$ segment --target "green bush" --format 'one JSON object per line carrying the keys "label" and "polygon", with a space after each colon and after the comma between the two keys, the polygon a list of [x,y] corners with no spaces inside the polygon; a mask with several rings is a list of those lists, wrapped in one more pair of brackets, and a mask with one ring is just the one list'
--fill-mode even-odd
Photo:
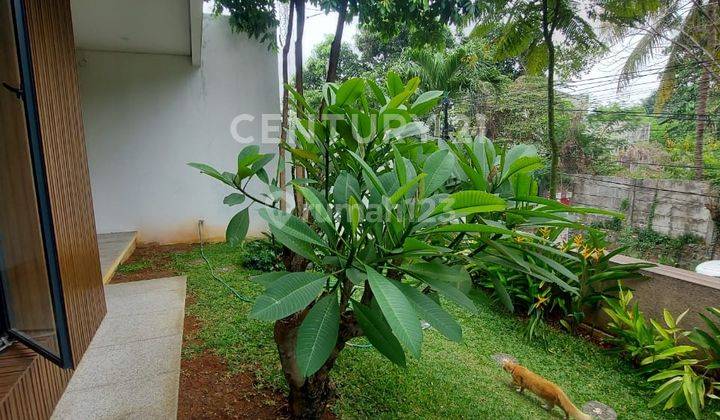
{"label": "green bush", "polygon": [[650,259],[666,265],[686,267],[690,270],[695,262],[693,255],[694,248],[701,247],[704,245],[704,241],[696,235],[690,233],[686,233],[678,237],[672,237],[668,235],[660,233],[648,228],[626,228],[618,235],[618,242],[623,246],[627,248],[627,253],[632,256],[645,259]]}
{"label": "green bush", "polygon": [[281,268],[282,264],[281,259],[282,247],[267,240],[253,240],[244,242],[242,248],[242,266],[248,269],[260,271],[264,272],[275,271]]}
{"label": "green bush", "polygon": [[[533,338],[540,324],[550,317],[561,316],[563,325],[572,330],[582,321],[587,307],[596,305],[604,294],[615,290],[614,280],[637,277],[637,270],[648,264],[622,266],[608,263],[618,251],[606,255],[604,235],[568,218],[568,214],[598,214],[619,219],[623,217],[620,213],[584,207],[564,205],[538,196],[538,184],[535,172],[543,166],[535,146],[520,144],[508,149],[498,148],[488,139],[480,137],[455,144],[451,142],[447,145],[457,161],[457,181],[448,188],[448,192],[474,189],[499,196],[508,202],[506,211],[464,215],[458,224],[441,228],[445,233],[460,232],[442,244],[464,256],[477,284],[493,291],[494,295],[508,310],[526,313],[531,319],[527,331],[528,337]],[[558,244],[558,237],[566,228],[587,232],[587,241],[580,235],[579,242],[568,244]],[[604,287],[608,280],[612,286]]]}
{"label": "green bush", "polygon": [[[716,381],[720,372],[720,326],[706,315],[700,315],[706,323],[709,332],[696,328],[691,331],[680,328],[679,324],[688,312],[687,310],[675,318],[667,310],[663,310],[664,326],[654,319],[647,319],[639,309],[637,302],[632,302],[633,292],[621,290],[618,298],[604,298],[607,306],[604,310],[612,320],[607,326],[614,337],[611,341],[616,345],[616,350],[630,358],[648,378],[650,382],[662,381],[649,404],[652,407],[663,403],[666,410],[686,405],[698,420],[706,404],[706,399],[718,399],[714,392],[720,391],[720,383]],[[720,320],[720,308],[707,308],[708,312]]]}
{"label": "green bush", "polygon": [[618,232],[622,230],[623,226],[622,218],[616,217],[612,218],[594,222],[590,224],[590,227],[597,229],[602,229],[611,231]]}
{"label": "green bush", "polygon": [[[594,312],[605,297],[610,296],[618,291],[615,281],[641,278],[639,270],[653,265],[645,263],[623,265],[611,263],[611,258],[622,252],[623,247],[606,253],[607,244],[603,232],[588,229],[585,235],[577,234],[567,243],[556,240],[563,228],[546,226],[537,231],[541,236],[553,241],[545,245],[530,238],[514,244],[507,244],[507,248],[516,251],[514,264],[496,264],[498,255],[491,251],[484,257],[492,263],[486,266],[487,276],[481,276],[480,285],[493,290],[500,300],[513,302],[508,308],[527,315],[530,319],[527,329],[527,338],[535,338],[539,325],[550,319],[555,319],[570,332],[575,332],[577,326],[584,321],[586,313]],[[530,247],[536,249],[521,255],[518,250]]]}

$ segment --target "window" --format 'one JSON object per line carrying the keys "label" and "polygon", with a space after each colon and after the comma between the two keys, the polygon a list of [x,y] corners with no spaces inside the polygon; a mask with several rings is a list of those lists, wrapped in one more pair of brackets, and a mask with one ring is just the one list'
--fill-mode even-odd
{"label": "window", "polygon": [[72,363],[52,222],[49,196],[47,188],[32,71],[30,48],[27,37],[23,0],[0,0],[0,124],[0,333],[10,339],[19,341],[63,367],[71,367]]}

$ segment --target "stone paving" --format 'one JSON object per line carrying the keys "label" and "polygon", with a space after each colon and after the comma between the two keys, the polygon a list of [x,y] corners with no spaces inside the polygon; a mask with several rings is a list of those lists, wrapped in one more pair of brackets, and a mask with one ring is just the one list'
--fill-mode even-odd
{"label": "stone paving", "polygon": [[168,278],[109,285],[105,287],[108,312],[72,378],[51,419],[176,419],[185,300],[186,277]]}

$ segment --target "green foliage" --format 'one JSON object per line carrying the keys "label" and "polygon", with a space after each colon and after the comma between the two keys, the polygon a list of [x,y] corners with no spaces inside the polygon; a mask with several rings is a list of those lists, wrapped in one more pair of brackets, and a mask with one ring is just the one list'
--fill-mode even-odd
{"label": "green foliage", "polygon": [[[310,55],[304,65],[303,74],[303,80],[305,92],[304,95],[307,101],[312,108],[318,108],[323,96],[322,89],[325,84],[328,63],[331,45],[333,41],[333,35],[328,35],[323,41],[314,46]],[[347,43],[342,43],[339,57],[338,66],[337,80],[342,82],[351,78],[356,78],[362,76],[371,69]]]}
{"label": "green foliage", "polygon": [[443,91],[447,95],[453,95],[457,93],[461,87],[469,81],[468,79],[461,77],[461,72],[464,66],[471,65],[473,59],[462,47],[448,52],[440,51],[435,51],[428,49],[421,49],[409,50],[406,54],[408,59],[406,68],[404,69],[405,73],[412,77],[419,77],[424,90],[429,91]]}
{"label": "green foliage", "polygon": [[257,39],[262,43],[267,43],[269,48],[277,48],[275,32],[279,24],[276,14],[276,0],[214,0],[214,6],[213,13],[218,16],[224,13],[229,13],[229,20],[231,28],[235,31],[245,33],[251,38]]}
{"label": "green foliage", "polygon": [[623,223],[622,218],[614,217],[609,219],[604,219],[600,221],[594,222],[589,225],[593,228],[607,230],[617,232],[621,231],[623,228]]}
{"label": "green foliage", "polygon": [[[511,81],[507,80],[500,76],[498,82],[473,88],[468,91],[468,95],[474,95],[466,100],[472,113],[480,113],[486,116],[485,126],[489,136],[498,143],[517,144],[521,143],[534,144],[538,149],[541,155],[546,156],[550,153],[546,140],[547,134],[547,109],[544,104],[547,99],[547,82],[545,77],[523,75]],[[576,108],[566,96],[556,92],[555,135],[558,139],[566,138],[573,114],[566,110]],[[494,76],[491,72],[487,80],[493,80]]]}
{"label": "green foliage", "polygon": [[390,2],[377,1],[357,2],[360,26],[389,40],[397,36],[406,36],[412,47],[427,45],[436,45],[446,43],[447,25],[462,27],[473,20],[486,15],[499,6],[502,2],[492,1],[470,0],[442,0],[430,2],[423,0],[397,0]]}
{"label": "green foliage", "polygon": [[[372,30],[366,26],[361,26],[354,40],[362,63],[370,68],[372,78],[376,80],[382,79],[389,71],[403,65],[404,61],[405,51],[423,44],[418,38],[416,31],[411,27],[404,25],[397,25],[397,33],[388,39],[382,34]],[[443,49],[454,48],[455,40],[448,26],[441,27],[442,36],[437,39],[433,40],[433,45],[427,45],[423,47],[429,49],[436,48]]]}
{"label": "green foliage", "polygon": [[696,235],[689,233],[674,237],[645,228],[626,228],[621,230],[618,239],[619,244],[626,249],[625,253],[630,256],[657,261],[663,264],[679,267],[686,267],[692,270],[697,262],[696,257],[692,257],[697,253],[704,254],[704,241]]}
{"label": "green foliage", "polygon": [[[609,261],[623,249],[607,253],[603,236],[590,228],[588,238],[578,234],[568,243],[560,242],[544,243],[533,238],[524,238],[514,243],[506,243],[502,249],[491,245],[485,256],[481,257],[486,262],[485,269],[489,278],[479,277],[481,286],[493,290],[495,295],[509,310],[524,313],[531,318],[527,331],[528,338],[536,338],[537,326],[549,319],[560,319],[560,324],[572,333],[585,319],[585,314],[595,311],[604,297],[610,296],[618,290],[613,284],[615,280],[626,280],[640,277],[639,270],[653,264],[614,264]],[[555,239],[563,228],[547,226],[539,229],[543,239]],[[532,248],[523,254],[520,250]]]}
{"label": "green foliage", "polygon": [[[474,36],[483,36],[490,35],[494,37],[492,42],[497,59],[505,59],[511,57],[520,57],[524,67],[529,74],[541,74],[548,66],[548,51],[543,39],[542,26],[542,6],[540,2],[519,0],[505,2],[504,7],[487,16],[476,29]],[[563,0],[550,0],[547,7],[550,11],[549,22],[556,30],[564,35],[562,44],[558,42],[558,66],[568,74],[576,73],[581,70],[604,48],[591,25],[585,18],[575,2]]]}
{"label": "green foliage", "polygon": [[130,274],[151,267],[151,262],[147,260],[141,260],[137,261],[131,262],[121,264],[116,271],[123,274]]}
{"label": "green foliage", "polygon": [[253,240],[244,242],[241,247],[242,255],[242,264],[246,269],[267,272],[279,269],[281,265],[280,258],[282,248],[268,240]]}
{"label": "green foliage", "polygon": [[[717,323],[706,316],[701,314],[708,327],[708,332],[695,327],[691,332],[678,327],[688,310],[674,318],[667,310],[663,311],[664,325],[652,319],[647,319],[633,300],[633,292],[621,290],[618,298],[604,298],[607,306],[603,309],[611,319],[608,327],[615,337],[613,341],[618,349],[639,365],[641,371],[648,376],[648,382],[661,382],[655,391],[655,395],[649,402],[650,407],[662,404],[665,410],[686,406],[692,413],[695,418],[701,418],[701,413],[706,405],[706,398],[718,399],[713,390],[718,389],[716,380],[720,367],[720,329]],[[708,312],[720,320],[720,310],[716,308],[708,308]],[[700,351],[704,354],[705,359],[698,359]],[[692,345],[684,344],[689,341]]]}
{"label": "green foliage", "polygon": [[[517,145],[507,150],[498,150],[490,140],[479,137],[471,141],[447,144],[456,161],[455,170],[457,179],[447,191],[453,193],[448,197],[449,203],[441,202],[436,211],[451,209],[460,220],[456,224],[435,228],[433,232],[455,233],[455,237],[446,237],[447,247],[457,249],[464,255],[477,284],[494,292],[495,297],[510,311],[525,312],[531,319],[528,328],[528,337],[534,337],[539,325],[556,313],[562,315],[564,325],[572,330],[583,321],[585,310],[594,308],[604,295],[616,289],[602,285],[609,280],[638,277],[637,271],[645,265],[616,265],[609,262],[617,252],[606,254],[604,240],[600,233],[591,230],[587,241],[580,235],[570,244],[558,243],[557,236],[566,228],[585,230],[585,227],[567,218],[567,214],[604,213],[602,210],[568,206],[537,196],[537,181],[533,173],[544,166],[534,146]],[[492,207],[505,201],[507,207]],[[620,214],[609,212],[611,216],[622,218]],[[474,214],[480,208],[484,214]]]}
{"label": "green foliage", "polygon": [[298,363],[301,374],[308,376],[320,369],[332,352],[337,341],[340,317],[340,310],[337,297],[332,293],[318,300],[308,313],[298,332]]}
{"label": "green foliage", "polygon": [[[369,333],[370,342],[395,362],[401,362],[394,340],[416,357],[420,355],[422,336],[419,316],[427,317],[452,339],[458,338],[457,326],[442,307],[426,299],[420,290],[434,290],[469,308],[474,306],[464,294],[469,290],[454,278],[438,276],[428,278],[416,270],[416,264],[428,261],[440,270],[457,274],[457,260],[432,244],[438,234],[429,233],[432,229],[447,225],[458,216],[453,205],[441,205],[455,169],[455,157],[447,150],[439,150],[436,144],[416,141],[424,126],[412,120],[436,105],[440,95],[428,94],[415,97],[420,81],[417,77],[404,84],[395,73],[389,73],[386,93],[369,80],[352,78],[341,84],[327,84],[323,89],[326,105],[322,119],[297,92],[291,91],[299,115],[295,126],[296,144],[288,147],[295,165],[303,166],[312,184],[295,182],[292,187],[304,197],[313,222],[277,209],[276,179],[261,178],[270,191],[263,199],[246,194],[245,185],[267,162],[254,145],[240,151],[237,174],[225,174],[204,165],[192,165],[237,189],[253,202],[264,205],[258,213],[268,224],[274,240],[313,264],[313,271],[291,273],[262,280],[268,289],[257,299],[250,315],[258,319],[275,321],[298,313],[303,320],[298,331],[297,359],[303,376],[310,376],[325,364],[332,349],[362,331],[352,326],[357,323],[373,330],[384,331],[386,323],[394,338],[379,339],[380,334]],[[466,213],[481,214],[505,209],[505,201],[493,196],[469,196],[458,200]],[[228,242],[235,242],[241,235],[229,228]],[[337,317],[328,299],[336,300],[341,316]],[[360,308],[361,317],[354,316],[354,308]],[[340,329],[339,339],[333,332]]]}

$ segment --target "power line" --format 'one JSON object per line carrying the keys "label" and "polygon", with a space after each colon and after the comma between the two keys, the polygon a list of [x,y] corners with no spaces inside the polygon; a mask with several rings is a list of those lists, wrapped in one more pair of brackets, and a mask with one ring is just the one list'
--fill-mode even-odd
{"label": "power line", "polygon": [[[560,107],[555,106],[555,111],[576,112],[615,115],[625,115],[643,117],[672,119],[690,121],[695,121],[699,118],[705,119],[706,121],[717,122],[718,120],[714,118],[714,114],[702,114],[680,113],[656,112],[649,112],[620,110],[616,111],[612,110],[592,109],[584,109]],[[485,106],[493,107],[496,110],[500,109],[502,105],[515,105],[525,109],[543,110],[547,109],[547,106],[528,106],[526,102],[521,102],[507,102],[503,104],[487,104]]]}
{"label": "power line", "polygon": [[[610,84],[600,85],[591,87],[587,87],[575,88],[566,86],[560,87],[562,88],[571,89],[573,95],[594,94],[605,92],[616,92],[617,95],[624,94],[628,94],[631,92],[620,89],[616,86],[610,87],[607,86],[611,85],[615,85],[615,83]],[[652,80],[650,81],[633,83],[629,88],[636,88],[642,86],[650,85],[659,83],[659,80]],[[643,89],[647,91],[647,88]]]}
{"label": "power line", "polygon": [[[591,85],[558,85],[557,88],[563,88],[572,90],[573,94],[592,93],[607,91],[615,91],[620,94],[630,89],[640,86],[658,83],[660,81],[657,77],[652,80],[630,82],[627,86],[621,88],[618,85],[618,80],[604,81],[599,81],[595,82]],[[652,76],[662,75],[666,70],[644,74],[637,77],[635,80],[645,78]],[[676,74],[673,78],[679,81],[683,81],[683,79]],[[613,78],[619,78],[619,76],[613,76]]]}
{"label": "power line", "polygon": [[[627,73],[630,74],[638,74],[640,77],[650,75],[663,73],[665,70],[670,69],[680,68],[693,66],[701,64],[708,64],[708,61],[700,60],[680,63],[673,65],[665,65],[647,68]],[[605,76],[600,76],[586,79],[563,81],[559,81],[557,85],[565,85],[572,84],[574,85],[583,84],[600,80],[605,80],[618,78],[622,75],[609,75]],[[648,73],[643,75],[642,73]]]}

